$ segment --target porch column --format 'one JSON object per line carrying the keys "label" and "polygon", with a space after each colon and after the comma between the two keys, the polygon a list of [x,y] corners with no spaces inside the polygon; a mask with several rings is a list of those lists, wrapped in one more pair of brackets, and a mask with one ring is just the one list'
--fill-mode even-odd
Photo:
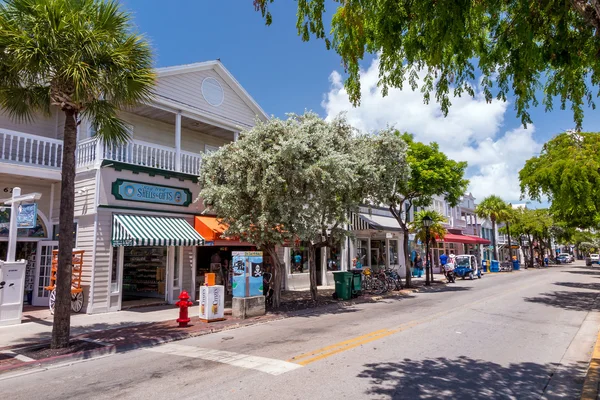
{"label": "porch column", "polygon": [[385,246],[385,268],[388,269],[390,268],[390,248],[389,243],[390,241],[388,237],[387,239],[387,235],[386,233]]}
{"label": "porch column", "polygon": [[181,111],[177,111],[175,118],[175,147],[176,151],[175,160],[175,168],[176,172],[181,172]]}
{"label": "porch column", "polygon": [[234,142],[238,141],[239,136],[239,132],[237,131],[235,131],[234,134]]}
{"label": "porch column", "polygon": [[401,233],[397,241],[398,266],[399,270],[398,271],[400,277],[405,278],[406,274],[405,256],[404,251],[403,243],[404,239],[403,235],[405,234]]}

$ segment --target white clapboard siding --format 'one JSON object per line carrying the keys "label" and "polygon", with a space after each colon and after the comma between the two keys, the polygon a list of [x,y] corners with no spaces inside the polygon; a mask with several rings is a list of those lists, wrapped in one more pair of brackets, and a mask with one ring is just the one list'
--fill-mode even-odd
{"label": "white clapboard siding", "polygon": [[[163,98],[173,101],[189,105],[205,112],[225,118],[230,122],[239,124],[245,126],[252,126],[256,117],[255,113],[238,95],[214,70],[204,70],[159,77],[157,82],[156,93]],[[202,94],[202,83],[204,78],[212,77],[218,81],[223,89],[224,93],[224,99],[222,104],[218,106],[210,105],[204,98]]]}
{"label": "white clapboard siding", "polygon": [[54,110],[53,109],[51,115],[47,116],[40,113],[35,114],[32,121],[25,122],[23,121],[18,121],[12,118],[5,112],[0,111],[0,127],[6,129],[44,137],[57,139],[57,122],[64,120],[64,114],[61,115]]}
{"label": "white clapboard siding", "polygon": [[78,174],[75,183],[75,216],[76,218],[80,216],[94,214],[95,212],[96,184],[96,171],[91,171],[84,174]]}
{"label": "white clapboard siding", "polygon": [[112,214],[110,211],[99,209],[96,230],[96,247],[94,267],[94,275],[93,312],[104,312],[108,311],[108,297],[110,273],[110,255],[112,251],[111,241],[112,227]]}

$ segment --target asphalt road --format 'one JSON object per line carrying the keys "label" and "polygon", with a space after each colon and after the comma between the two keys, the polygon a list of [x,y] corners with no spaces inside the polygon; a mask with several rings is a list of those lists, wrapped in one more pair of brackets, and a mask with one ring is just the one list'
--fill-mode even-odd
{"label": "asphalt road", "polygon": [[463,281],[409,297],[359,305],[342,310],[323,310],[302,316],[186,340],[10,378],[0,377],[0,399],[141,399],[164,398],[249,399],[338,399],[347,398],[390,399],[500,399],[579,398],[584,375],[599,329],[600,268],[572,266],[484,276],[481,280]]}

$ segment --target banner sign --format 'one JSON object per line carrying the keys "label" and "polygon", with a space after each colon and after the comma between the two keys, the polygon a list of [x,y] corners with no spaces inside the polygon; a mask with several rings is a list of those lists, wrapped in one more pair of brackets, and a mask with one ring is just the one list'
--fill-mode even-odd
{"label": "banner sign", "polygon": [[20,204],[18,208],[17,217],[17,228],[35,228],[37,224],[36,225],[37,215],[37,204],[33,203],[34,204]]}
{"label": "banner sign", "polygon": [[263,296],[263,252],[259,251],[238,252],[233,250],[232,255],[233,283],[232,281],[233,297],[242,297]]}
{"label": "banner sign", "polygon": [[130,180],[117,179],[112,185],[112,193],[117,200],[122,200],[170,205],[188,207],[192,201],[191,191],[186,188],[180,188],[168,186],[151,184],[143,182],[130,181]]}

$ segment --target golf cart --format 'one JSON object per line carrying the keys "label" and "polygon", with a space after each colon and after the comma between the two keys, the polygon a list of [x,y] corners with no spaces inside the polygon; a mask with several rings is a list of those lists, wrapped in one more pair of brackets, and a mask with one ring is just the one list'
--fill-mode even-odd
{"label": "golf cart", "polygon": [[454,271],[456,276],[463,279],[468,278],[472,280],[476,276],[480,279],[482,275],[481,270],[479,267],[475,255],[470,255],[465,254],[461,255],[457,255],[455,258],[455,267]]}

